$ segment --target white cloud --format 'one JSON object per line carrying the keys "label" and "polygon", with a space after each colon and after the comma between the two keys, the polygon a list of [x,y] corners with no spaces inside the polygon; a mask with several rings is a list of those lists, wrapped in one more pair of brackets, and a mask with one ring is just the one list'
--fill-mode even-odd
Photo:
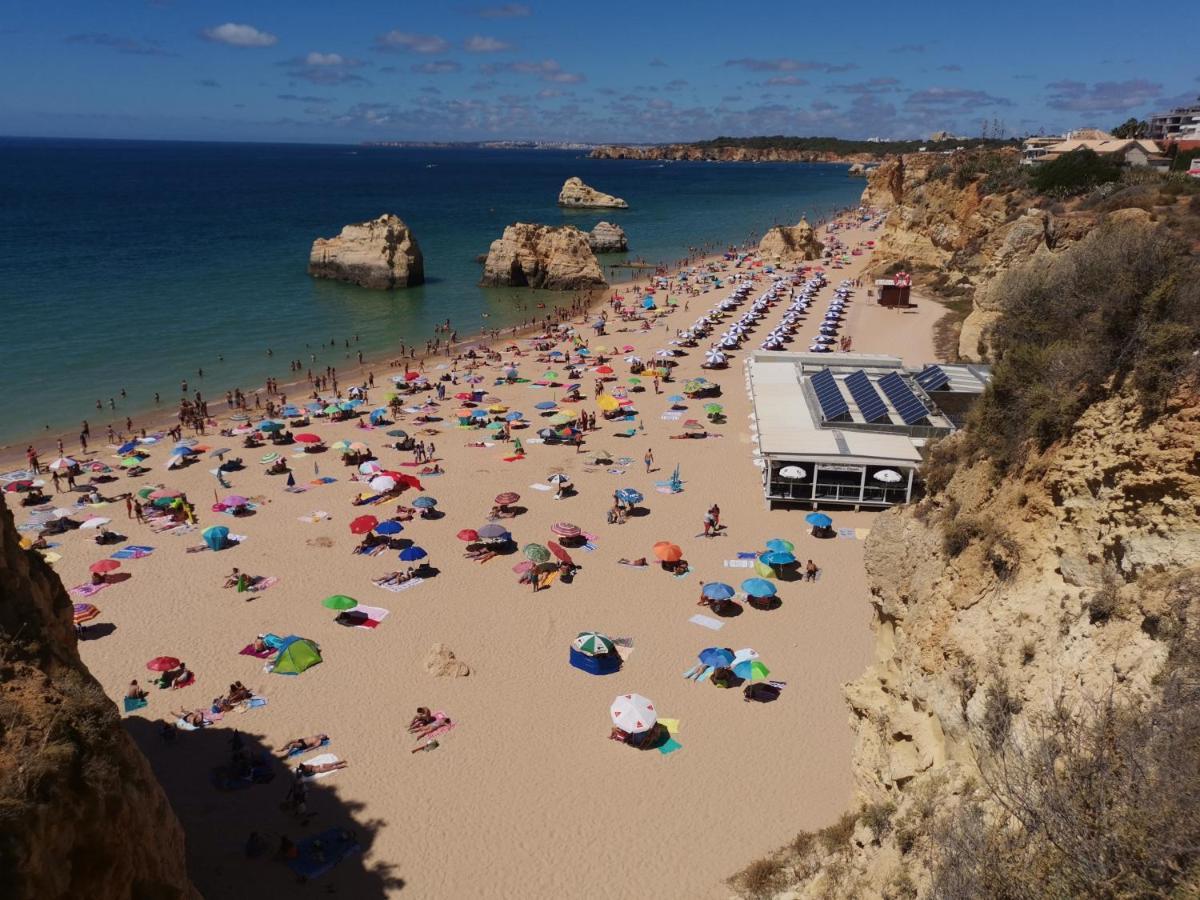
{"label": "white cloud", "polygon": [[496,38],[488,36],[475,35],[464,41],[464,49],[473,53],[481,53],[498,52],[512,49],[512,45]]}
{"label": "white cloud", "polygon": [[436,35],[427,35],[394,30],[379,35],[376,41],[377,48],[385,50],[405,50],[423,54],[433,54],[445,52],[450,46],[446,40]]}
{"label": "white cloud", "polygon": [[338,66],[343,65],[346,61],[339,53],[330,53],[310,52],[305,58],[305,64],[312,66]]}
{"label": "white cloud", "polygon": [[264,47],[271,46],[277,43],[278,39],[275,35],[258,29],[249,25],[233,23],[226,23],[213,28],[207,29],[202,33],[208,40],[239,47]]}

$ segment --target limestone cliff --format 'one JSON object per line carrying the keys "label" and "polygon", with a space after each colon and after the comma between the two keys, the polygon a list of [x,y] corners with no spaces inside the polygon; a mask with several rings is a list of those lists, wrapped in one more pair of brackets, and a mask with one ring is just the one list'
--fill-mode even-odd
{"label": "limestone cliff", "polygon": [[83,897],[105,900],[198,898],[185,869],[183,831],[149,765],[122,728],[117,709],[79,659],[72,622],[72,605],[59,579],[37,553],[21,549],[11,513],[0,500],[0,895],[18,900]]}
{"label": "limestone cliff", "polygon": [[607,253],[626,252],[628,248],[628,241],[626,233],[620,226],[606,222],[599,222],[588,235],[588,241],[593,251],[597,253]]}
{"label": "limestone cliff", "polygon": [[846,154],[827,151],[804,150],[776,147],[717,146],[689,144],[670,144],[666,145],[638,146],[607,145],[594,148],[589,154],[589,158],[606,159],[616,159],[727,162],[832,162],[869,163],[877,159],[874,155],[863,153]]}
{"label": "limestone cliff", "polygon": [[394,215],[385,214],[374,220],[345,226],[337,237],[315,239],[311,250],[308,271],[311,276],[347,282],[374,289],[387,290],[418,285],[424,282],[423,258],[419,245],[404,221]]}
{"label": "limestone cliff", "polygon": [[585,233],[572,226],[553,227],[528,223],[516,223],[507,227],[502,236],[491,244],[484,266],[481,282],[482,286],[503,286],[541,288],[552,290],[575,290],[606,286],[606,282]]}
{"label": "limestone cliff", "polygon": [[813,260],[820,259],[824,248],[822,243],[817,239],[813,227],[804,218],[794,226],[774,226],[760,239],[759,254],[766,260],[785,263],[803,260]]}
{"label": "limestone cliff", "polygon": [[562,188],[558,197],[558,206],[573,208],[628,208],[628,204],[625,200],[599,191],[587,185],[579,177],[572,177],[567,179]]}

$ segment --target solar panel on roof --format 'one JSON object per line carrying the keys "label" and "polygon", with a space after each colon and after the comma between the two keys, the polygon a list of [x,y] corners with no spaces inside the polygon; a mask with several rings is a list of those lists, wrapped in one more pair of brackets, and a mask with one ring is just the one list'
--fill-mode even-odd
{"label": "solar panel on roof", "polygon": [[864,371],[859,370],[846,377],[846,384],[866,422],[873,423],[887,418],[888,414],[886,406]]}
{"label": "solar panel on roof", "polygon": [[948,375],[937,365],[929,364],[916,377],[917,382],[921,387],[927,391],[935,391],[939,390],[949,383],[950,379]]}
{"label": "solar panel on roof", "polygon": [[898,373],[890,372],[879,380],[879,386],[884,392],[906,425],[912,425],[928,417],[929,411],[905,383]]}
{"label": "solar panel on roof", "polygon": [[816,394],[825,422],[849,416],[849,407],[837,386],[836,382],[830,370],[826,368],[812,375],[810,380]]}

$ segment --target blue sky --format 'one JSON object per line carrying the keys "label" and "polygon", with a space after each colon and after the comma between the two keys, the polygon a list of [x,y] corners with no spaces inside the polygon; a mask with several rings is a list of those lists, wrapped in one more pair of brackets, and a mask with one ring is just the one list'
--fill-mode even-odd
{"label": "blue sky", "polygon": [[1200,29],[1200,6],[1184,2],[1143,14],[1124,1],[1077,4],[1036,2],[881,3],[643,2],[383,2],[217,2],[206,0],[9,0],[0,28],[0,135],[298,141],[550,139],[592,141],[660,141],[757,134],[917,137],[942,129],[978,136],[982,121],[1002,123],[1007,134],[1115,123],[1190,100],[1200,93],[1200,59],[1193,44]]}

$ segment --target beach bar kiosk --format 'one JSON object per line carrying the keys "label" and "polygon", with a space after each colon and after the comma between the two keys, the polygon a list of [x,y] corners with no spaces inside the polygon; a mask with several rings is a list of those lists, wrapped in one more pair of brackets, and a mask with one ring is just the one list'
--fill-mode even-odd
{"label": "beach bar kiosk", "polygon": [[910,302],[911,276],[903,272],[899,272],[890,278],[876,279],[875,284],[878,295],[878,302],[880,306],[906,308],[914,305]]}
{"label": "beach bar kiosk", "polygon": [[931,440],[954,432],[956,424],[938,408],[917,379],[920,373],[907,370],[900,358],[858,353],[828,354],[759,350],[746,362],[753,403],[752,441],[758,446],[754,463],[762,469],[764,496],[769,506],[784,503],[879,508],[910,501],[924,449]]}

